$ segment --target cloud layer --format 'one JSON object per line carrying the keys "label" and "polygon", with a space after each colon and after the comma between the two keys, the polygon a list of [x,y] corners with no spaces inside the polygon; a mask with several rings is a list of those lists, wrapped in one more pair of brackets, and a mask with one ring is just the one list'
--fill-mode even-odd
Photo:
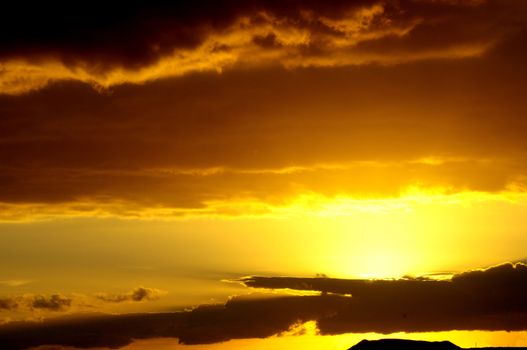
{"label": "cloud layer", "polygon": [[484,270],[471,271],[454,275],[451,280],[441,281],[424,279],[384,280],[340,280],[325,278],[252,277],[244,280],[245,285],[259,288],[278,289],[284,288],[319,291],[324,293],[318,296],[235,297],[223,305],[204,305],[189,311],[173,313],[116,315],[98,315],[81,318],[55,319],[37,323],[12,323],[0,327],[0,343],[11,349],[22,349],[26,347],[48,344],[82,347],[121,347],[137,339],[160,337],[173,337],[185,344],[204,344],[243,338],[264,338],[286,331],[300,322],[316,321],[320,334],[337,334],[353,332],[378,332],[382,333],[460,330],[527,330],[527,305],[524,296],[527,291],[527,267],[524,263],[498,265]]}
{"label": "cloud layer", "polygon": [[[524,0],[454,1],[325,1],[259,1],[186,4],[155,2],[120,5],[85,4],[83,10],[65,14],[54,7],[22,9],[16,5],[0,26],[0,103],[0,220],[15,220],[59,214],[141,216],[147,211],[159,216],[259,214],[287,204],[308,193],[327,198],[397,197],[414,185],[450,193],[524,191],[526,177],[525,104],[522,92],[526,90],[527,73],[524,69],[527,10]],[[94,90],[86,83],[111,89]]]}
{"label": "cloud layer", "polygon": [[342,69],[334,71],[306,71],[294,75],[278,70],[225,74],[220,77],[207,75],[119,90],[110,96],[101,95],[77,84],[65,84],[36,94],[1,98],[0,198],[5,219],[50,210],[62,211],[128,215],[140,213],[143,208],[167,208],[176,215],[181,211],[221,212],[221,202],[235,199],[269,205],[280,205],[303,194],[314,193],[322,196],[391,197],[400,195],[409,186],[418,185],[455,192],[468,191],[498,192],[525,186],[526,170],[524,107],[519,92],[526,88],[523,73],[517,71],[512,79],[507,67],[493,66],[493,62],[464,64],[434,63],[394,68]]}
{"label": "cloud layer", "polygon": [[0,61],[2,65],[0,80],[0,92],[16,94],[38,89],[55,80],[78,80],[102,87],[125,83],[138,83],[200,71],[218,71],[235,66],[256,66],[277,64],[289,67],[358,65],[372,63],[394,64],[426,59],[453,59],[479,56],[525,29],[526,4],[518,0],[458,1],[379,0],[351,1],[331,0],[323,4],[309,0],[280,1],[270,0],[251,0],[241,4],[231,0],[217,5],[202,1],[186,4],[158,1],[129,4],[85,3],[81,12],[69,10],[59,5],[35,5],[29,8],[12,5],[11,16],[2,23],[0,41]]}

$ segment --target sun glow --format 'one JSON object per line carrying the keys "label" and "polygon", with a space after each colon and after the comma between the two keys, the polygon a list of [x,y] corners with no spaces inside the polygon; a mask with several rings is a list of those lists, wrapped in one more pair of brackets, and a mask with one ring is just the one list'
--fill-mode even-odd
{"label": "sun glow", "polygon": [[385,338],[411,339],[416,340],[439,341],[449,340],[455,344],[462,347],[521,346],[527,343],[527,332],[513,332],[497,331],[493,332],[475,331],[461,331],[418,333],[396,333],[388,335],[373,333],[346,334],[330,336],[331,335],[320,336],[317,331],[315,322],[307,322],[292,330],[301,333],[289,332],[265,339],[251,339],[233,340],[217,344],[203,345],[180,345],[176,339],[159,338],[150,340],[139,340],[122,350],[145,350],[154,348],[161,350],[183,350],[187,349],[200,350],[241,349],[261,350],[276,349],[328,349],[335,350],[346,349],[364,339],[373,340]]}
{"label": "sun glow", "polygon": [[[414,190],[401,197],[384,199],[358,199],[340,198],[330,201],[314,197],[302,201],[296,210],[299,217],[308,212],[318,217],[319,223],[318,232],[325,232],[327,239],[319,247],[319,254],[324,257],[328,273],[348,277],[385,278],[396,278],[407,274],[416,275],[436,272],[441,269],[452,270],[469,267],[463,256],[473,256],[475,264],[483,266],[494,263],[480,250],[482,246],[494,246],[494,258],[498,263],[504,247],[503,236],[496,233],[504,230],[502,219],[522,225],[522,213],[527,207],[527,195],[519,192],[498,193],[494,194],[471,192],[453,194],[419,191]],[[519,228],[508,227],[508,237],[513,241],[525,241]],[[306,217],[304,226],[315,225],[314,220]],[[514,254],[520,258],[523,253],[518,249]],[[446,254],[436,254],[442,251]]]}
{"label": "sun glow", "polygon": [[[81,206],[78,202],[67,209],[60,205],[41,206],[31,209],[31,205],[19,205],[17,219],[31,225],[42,226],[42,230],[65,231],[59,240],[68,240],[68,226],[53,228],[53,223],[42,219],[55,215],[55,222],[60,212],[63,219],[73,222],[97,216],[103,225],[127,227],[130,232],[138,231],[136,239],[140,242],[144,240],[141,229],[157,235],[157,241],[166,243],[154,248],[164,264],[174,260],[172,247],[180,245],[181,236],[172,232],[187,232],[193,239],[185,239],[185,243],[196,241],[196,247],[203,246],[193,258],[200,264],[222,264],[232,270],[240,261],[244,261],[244,272],[252,274],[256,271],[308,275],[323,273],[333,277],[397,278],[407,274],[416,275],[492,265],[516,257],[521,260],[524,253],[521,248],[526,246],[524,214],[527,209],[527,193],[516,191],[493,193],[468,192],[450,193],[446,190],[427,191],[414,188],[399,197],[385,198],[355,198],[343,195],[330,197],[312,193],[302,195],[285,202],[274,203],[245,199],[235,199],[205,203],[206,207],[201,209],[145,208],[130,207],[125,203]],[[220,259],[219,250],[231,259]],[[4,219],[10,216],[8,208],[3,211]],[[253,259],[254,253],[262,257],[258,262]],[[515,223],[504,227],[503,222]],[[201,256],[201,252],[209,252],[207,256]]]}

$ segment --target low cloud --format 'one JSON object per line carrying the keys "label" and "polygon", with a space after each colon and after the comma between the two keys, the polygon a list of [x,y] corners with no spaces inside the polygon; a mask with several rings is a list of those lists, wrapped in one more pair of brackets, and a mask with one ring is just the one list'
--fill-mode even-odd
{"label": "low cloud", "polygon": [[92,295],[77,294],[65,295],[58,293],[49,295],[41,294],[29,294],[9,296],[0,298],[0,311],[16,311],[35,312],[39,313],[44,312],[58,312],[86,310],[87,309],[92,310],[99,303],[143,302],[157,300],[167,293],[158,289],[139,286],[127,293],[120,294],[104,293],[99,293]]}
{"label": "low cloud", "polygon": [[0,298],[0,310],[13,310],[17,308],[18,306],[18,304],[16,300],[12,298]]}
{"label": "low cloud", "polygon": [[114,294],[100,293],[95,296],[98,299],[105,302],[115,303],[128,302],[137,302],[157,300],[166,293],[162,291],[157,289],[152,288],[148,288],[140,286],[127,293],[121,294]]}
{"label": "low cloud", "polygon": [[70,308],[74,300],[72,297],[68,297],[61,294],[43,295],[25,294],[25,295],[0,298],[0,310],[14,311],[15,310],[21,310],[64,311]]}
{"label": "low cloud", "polygon": [[244,284],[250,287],[274,289],[279,288],[318,291],[322,293],[330,293],[351,295],[349,304],[330,317],[318,319],[319,330],[325,334],[336,334],[348,332],[367,332],[372,331],[386,333],[402,331],[411,332],[462,329],[515,330],[527,329],[527,300],[523,297],[527,292],[527,265],[520,263],[508,263],[484,269],[469,271],[453,275],[450,280],[436,280],[424,278],[392,280],[347,280],[324,278],[251,277],[242,280]]}
{"label": "low cloud", "polygon": [[70,307],[72,303],[72,298],[64,296],[60,294],[54,294],[48,297],[40,295],[34,296],[30,302],[30,307],[33,309],[42,309],[52,311],[60,311],[66,309]]}
{"label": "low cloud", "polygon": [[[221,305],[204,305],[185,312],[95,316],[75,318],[47,320],[41,323],[12,323],[0,327],[0,343],[17,350],[29,347],[50,344],[81,347],[122,347],[137,339],[160,337],[174,337],[184,344],[204,344],[243,338],[264,338],[284,332],[300,322],[316,321],[320,334],[337,334],[353,332],[377,332],[382,333],[463,330],[527,330],[527,303],[524,296],[527,292],[527,265],[509,263],[481,270],[476,270],[454,275],[450,280],[438,281],[424,278],[393,280],[346,280],[321,277],[316,278],[255,277],[242,279],[247,286],[270,289],[283,288],[320,291],[322,295],[298,296],[284,296],[236,297]],[[351,297],[338,294],[351,294]]]}

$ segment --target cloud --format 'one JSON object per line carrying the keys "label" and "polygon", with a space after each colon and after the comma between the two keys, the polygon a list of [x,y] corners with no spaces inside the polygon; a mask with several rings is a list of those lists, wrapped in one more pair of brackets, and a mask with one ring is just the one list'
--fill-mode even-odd
{"label": "cloud", "polygon": [[343,280],[324,278],[307,279],[303,278],[250,277],[242,281],[248,286],[262,288],[285,288],[303,290],[314,290],[326,293],[348,294],[352,296],[349,305],[333,316],[318,320],[319,330],[325,334],[336,334],[348,332],[363,332],[374,331],[384,333],[403,331],[427,331],[461,329],[510,330],[524,329],[527,325],[527,303],[522,296],[527,292],[527,265],[520,263],[508,263],[485,269],[454,274],[450,280],[405,279],[401,280]]}
{"label": "cloud", "polygon": [[0,285],[2,285],[10,287],[17,287],[26,285],[33,282],[32,280],[17,279],[13,279],[11,280],[4,280],[0,281]]}
{"label": "cloud", "polygon": [[[527,312],[527,303],[519,297],[527,290],[527,264],[520,262],[516,263],[506,263],[483,269],[472,270],[452,275],[450,279],[437,280],[430,277],[421,277],[415,278],[409,277],[391,280],[335,279],[325,277],[309,278],[281,277],[247,277],[240,280],[244,285],[254,288],[277,289],[288,289],[347,295],[351,295],[353,298],[378,302],[385,297],[399,298],[403,302],[410,304],[422,298],[428,304],[427,298],[442,298],[450,303],[453,308],[457,307],[454,302],[467,303],[473,302],[480,305],[499,306],[498,300],[511,302],[510,309],[516,311]],[[473,295],[468,298],[469,293]],[[493,293],[488,293],[491,289]],[[442,307],[446,303],[441,303]]]}
{"label": "cloud", "polygon": [[228,1],[220,5],[200,1],[189,4],[170,3],[158,1],[122,6],[104,4],[104,12],[96,2],[83,6],[82,15],[56,5],[24,7],[12,4],[11,17],[2,22],[0,32],[7,33],[0,36],[1,50],[0,93],[18,94],[41,88],[56,80],[77,80],[102,88],[125,83],[142,83],[162,78],[178,76],[201,71],[216,71],[243,66],[253,67],[277,64],[287,67],[363,65],[371,63],[392,64],[431,59],[454,59],[480,56],[521,29],[526,11],[524,4],[518,0],[496,1],[424,1],[408,0],[328,1],[323,4],[309,0],[282,1],[266,0],[239,2]]}
{"label": "cloud", "polygon": [[12,310],[17,308],[18,306],[18,304],[14,299],[10,298],[0,298],[0,310]]}
{"label": "cloud", "polygon": [[316,297],[287,297],[283,298],[233,298],[224,305],[206,305],[198,307],[189,312],[94,316],[88,317],[48,320],[38,324],[32,323],[12,323],[0,327],[0,343],[13,349],[18,349],[46,344],[66,345],[80,347],[120,347],[130,343],[134,339],[140,339],[156,337],[176,337],[183,344],[199,344],[219,342],[239,338],[262,338],[274,335],[288,329],[302,319],[313,319],[319,314],[325,314],[338,307],[340,297],[330,297],[323,301]]}
{"label": "cloud", "polygon": [[166,293],[157,289],[151,288],[146,288],[141,286],[134,289],[128,293],[122,294],[111,294],[101,293],[96,295],[96,298],[105,302],[118,303],[127,301],[130,302],[135,302],[150,301],[159,299],[159,298]]}
{"label": "cloud", "polygon": [[305,290],[315,290],[323,293],[317,296],[280,296],[256,295],[232,298],[223,305],[203,305],[186,312],[118,315],[98,315],[48,320],[38,323],[11,323],[0,327],[0,343],[14,349],[49,344],[82,347],[121,347],[137,339],[160,337],[174,337],[184,344],[205,344],[243,338],[264,338],[284,332],[300,322],[316,321],[320,334],[337,334],[353,332],[378,332],[382,333],[460,330],[527,330],[527,305],[524,296],[527,291],[525,280],[527,265],[509,263],[485,269],[456,274],[449,280],[440,281],[427,279],[375,280],[341,280],[322,277],[314,278],[254,277],[243,279],[247,286],[272,289],[287,288]]}
{"label": "cloud", "polygon": [[[182,80],[116,89],[112,95],[101,95],[79,84],[58,85],[35,94],[0,98],[2,146],[0,150],[0,201],[5,219],[67,212],[73,214],[140,216],[145,208],[166,208],[168,213],[220,214],[213,204],[234,199],[255,203],[264,209],[290,201],[303,194],[312,193],[327,197],[396,197],[415,184],[458,192],[466,191],[501,192],[516,184],[521,189],[527,177],[523,115],[520,92],[527,89],[522,71],[510,76],[506,67],[489,62],[460,64],[435,62],[413,67],[370,67],[362,69],[341,68],[333,71],[305,71],[292,75],[277,69],[186,77]],[[440,159],[435,162],[416,162],[421,159]],[[320,140],[315,148],[311,140]]]}
{"label": "cloud", "polygon": [[54,294],[48,297],[39,295],[34,296],[30,303],[30,307],[33,309],[43,309],[53,311],[59,311],[70,307],[72,303],[72,299],[64,296],[60,294]]}
{"label": "cloud", "polygon": [[[527,78],[524,66],[525,6],[524,1],[340,1],[320,2],[295,0],[290,2],[260,1],[226,6],[152,5],[150,11],[138,5],[108,9],[108,14],[89,8],[108,34],[101,35],[87,18],[58,16],[55,30],[43,25],[42,32],[1,30],[13,36],[9,45],[0,45],[0,60],[25,59],[13,71],[6,60],[0,72],[6,85],[12,73],[16,84],[34,84],[30,81],[41,73],[44,85],[56,71],[58,82],[32,93],[0,97],[0,221],[21,221],[63,216],[163,217],[265,215],[277,212],[307,195],[323,198],[397,198],[415,186],[447,193],[522,193],[527,183],[524,92],[527,88]],[[167,63],[182,69],[196,64],[200,72],[171,79],[154,79],[166,71],[157,66]],[[221,74],[206,70],[230,55],[237,59],[258,62],[235,63]],[[149,56],[140,55],[158,34],[164,49]],[[81,81],[116,84],[102,94]],[[180,51],[176,64],[167,58],[173,45]],[[52,63],[33,56],[49,51]],[[174,35],[166,29],[179,22]],[[63,26],[72,26],[68,32],[56,29]],[[484,50],[476,55],[471,46]],[[464,53],[472,57],[455,58]]]}
{"label": "cloud", "polygon": [[126,293],[121,294],[101,293],[97,293],[93,295],[77,294],[65,295],[58,293],[48,295],[44,294],[29,294],[8,296],[0,298],[0,310],[9,311],[16,311],[33,313],[62,312],[67,312],[85,310],[91,310],[102,303],[141,302],[154,301],[164,296],[166,292],[153,288],[139,286]]}
{"label": "cloud", "polygon": [[0,309],[8,310],[8,311],[25,309],[27,310],[60,311],[64,311],[70,308],[74,300],[70,297],[65,296],[61,294],[44,295],[36,294],[24,294],[26,295],[5,297],[0,300]]}

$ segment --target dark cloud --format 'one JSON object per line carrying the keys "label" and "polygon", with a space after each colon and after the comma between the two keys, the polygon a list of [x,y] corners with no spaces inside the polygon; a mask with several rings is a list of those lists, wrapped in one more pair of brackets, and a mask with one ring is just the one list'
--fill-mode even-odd
{"label": "dark cloud", "polygon": [[63,311],[69,309],[73,302],[73,298],[65,296],[61,294],[43,295],[35,294],[37,295],[30,294],[25,295],[0,298],[0,310],[7,310],[7,311],[27,309],[32,310],[57,311]]}
{"label": "dark cloud", "polygon": [[495,305],[498,300],[493,298],[510,299],[514,304],[512,308],[518,311],[527,311],[527,302],[518,297],[527,290],[527,265],[521,262],[498,265],[484,269],[472,270],[452,275],[448,280],[438,280],[428,277],[409,277],[393,280],[334,279],[326,277],[308,278],[282,277],[260,277],[256,276],[244,278],[240,281],[248,287],[272,289],[289,289],[351,295],[355,298],[364,299],[381,299],[391,294],[405,296],[410,304],[413,298],[428,297],[450,299],[453,295],[464,296],[472,294],[471,300],[478,299],[476,303]]}
{"label": "dark cloud", "polygon": [[488,329],[517,330],[527,328],[527,302],[523,296],[527,291],[527,266],[521,263],[500,265],[483,270],[471,271],[454,275],[451,280],[441,281],[422,279],[384,280],[343,280],[324,278],[307,279],[297,278],[254,277],[243,280],[246,286],[264,288],[285,288],[303,290],[314,290],[326,293],[351,294],[350,303],[335,315],[318,320],[320,331],[327,334],[335,334],[349,332],[366,332],[373,331],[387,333],[402,331],[427,331],[461,329]]}
{"label": "dark cloud", "polygon": [[347,298],[330,296],[328,297],[299,297],[233,298],[224,305],[201,306],[189,312],[108,316],[97,316],[86,318],[73,318],[49,320],[39,324],[29,323],[11,323],[0,327],[0,344],[9,349],[19,349],[46,344],[66,345],[80,347],[120,347],[130,343],[135,339],[158,337],[174,337],[184,344],[204,344],[244,338],[265,338],[287,330],[300,321],[315,319],[324,315],[329,315],[343,305]]}
{"label": "dark cloud", "polygon": [[[109,315],[47,320],[41,323],[11,323],[0,327],[0,343],[7,349],[21,349],[25,347],[52,344],[82,347],[121,347],[137,339],[160,337],[174,337],[184,344],[205,344],[243,338],[264,338],[286,331],[299,322],[315,320],[322,334],[338,334],[352,332],[378,332],[382,333],[462,330],[527,330],[527,304],[523,296],[527,292],[525,271],[527,266],[523,264],[506,264],[479,271],[472,271],[455,275],[448,281],[416,279],[372,281],[368,280],[341,280],[326,278],[305,278],[255,277],[244,279],[246,286],[275,289],[284,288],[324,292],[318,296],[233,297],[225,305],[206,305],[184,312],[155,314]],[[352,297],[341,295],[351,293]]]}
{"label": "dark cloud", "polygon": [[134,289],[128,293],[122,294],[113,294],[101,293],[96,295],[96,298],[105,302],[118,303],[128,301],[138,302],[145,301],[149,301],[159,299],[163,294],[163,292],[157,289],[152,288],[148,288],[140,286]]}
{"label": "dark cloud", "polygon": [[258,35],[254,36],[253,41],[256,44],[265,48],[271,48],[276,47],[282,45],[277,41],[277,37],[275,33],[269,33],[266,35]]}
{"label": "dark cloud", "polygon": [[[409,34],[404,36],[387,36],[376,39],[358,43],[356,49],[360,51],[384,53],[390,52],[394,54],[404,52],[409,53],[419,51],[428,52],[436,50],[447,50],[463,44],[468,49],[471,44],[478,43],[482,45],[489,44],[489,51],[500,51],[499,45],[524,32],[527,13],[527,7],[524,1],[506,0],[504,1],[403,1],[397,7],[400,21],[410,17],[419,20],[419,24],[412,28]],[[526,50],[519,49],[515,52],[525,54]]]}
{"label": "dark cloud", "polygon": [[[284,1],[264,0],[207,2],[202,0],[190,3],[159,1],[148,2],[136,1],[123,3],[81,2],[82,12],[57,3],[6,6],[4,18],[0,25],[0,61],[8,62],[0,73],[0,92],[16,94],[41,88],[51,81],[71,79],[106,87],[127,82],[137,83],[204,70],[214,71],[234,66],[279,64],[289,67],[322,66],[327,67],[358,64],[410,62],[425,59],[477,57],[509,40],[525,27],[527,8],[522,0],[454,1],[383,0],[344,1],[340,0],[325,1],[297,0]],[[152,74],[143,72],[135,76],[142,68],[154,66],[167,57],[177,68],[160,65]],[[220,52],[233,52],[232,56],[216,55]],[[526,52],[518,44],[515,52]]]}
{"label": "dark cloud", "polygon": [[[191,48],[197,46],[210,32],[223,30],[241,17],[265,12],[301,26],[311,26],[313,30],[329,30],[317,18],[339,19],[345,17],[348,11],[379,5],[385,9],[386,20],[399,22],[420,19],[433,25],[440,25],[439,29],[451,28],[466,38],[475,35],[478,39],[496,29],[495,24],[506,20],[510,17],[522,20],[525,8],[524,2],[515,0],[497,1],[421,1],[407,0],[403,1],[367,0],[356,1],[336,0],[327,1],[295,0],[286,1],[264,0],[210,2],[199,0],[191,3],[163,1],[150,1],[114,2],[110,4],[100,1],[80,2],[78,8],[71,8],[60,2],[52,2],[45,4],[35,3],[30,6],[14,3],[5,6],[9,16],[4,16],[0,28],[1,56],[23,56],[33,52],[40,54],[55,54],[82,59],[97,60],[101,63],[116,61],[122,64],[134,64],[152,61],[178,47]],[[429,44],[439,40],[454,40],[449,36],[437,32],[418,44]],[[498,15],[496,21],[484,22],[493,15]],[[311,12],[316,20],[305,16],[305,12]],[[383,18],[376,25],[383,25]],[[331,31],[337,36],[339,31]]]}
{"label": "dark cloud", "polygon": [[0,26],[0,57],[23,57],[56,55],[66,62],[83,61],[91,62],[95,68],[102,68],[106,65],[116,64],[135,67],[152,62],[178,48],[196,48],[209,34],[226,29],[242,16],[253,16],[255,21],[262,20],[258,15],[264,12],[277,17],[278,19],[304,27],[312,26],[311,21],[304,19],[302,13],[308,11],[321,17],[340,18],[348,11],[391,2],[372,0],[350,1],[334,0],[323,2],[304,0],[283,1],[269,0],[252,0],[243,2],[228,0],[217,2],[198,0],[191,3],[164,1],[140,1],[124,2],[82,1],[77,8],[71,8],[60,2],[52,2],[45,4],[35,3],[30,6],[15,3],[6,5],[5,12],[10,16],[4,16]]}
{"label": "dark cloud", "polygon": [[[37,3],[27,6],[12,4],[5,6],[3,13],[11,14],[2,18],[0,29],[0,60],[2,67],[0,74],[0,93],[18,94],[40,88],[55,80],[78,80],[100,86],[108,86],[130,81],[140,82],[194,71],[222,69],[225,63],[233,63],[232,58],[225,60],[210,55],[220,52],[219,48],[231,49],[228,38],[222,37],[227,29],[241,32],[242,41],[237,41],[234,46],[245,46],[243,38],[251,36],[250,31],[254,24],[274,26],[278,22],[286,26],[309,27],[301,19],[302,11],[309,10],[321,15],[332,14],[344,9],[352,11],[371,5],[369,1],[349,3],[338,1],[322,6],[310,1],[285,3],[272,1],[225,1],[214,3],[203,1],[188,3],[160,1],[149,2],[135,1],[108,4],[100,1],[80,3],[81,11],[53,2],[43,5]],[[171,59],[173,69],[155,69],[159,73],[132,78],[129,74],[154,65],[167,56]],[[117,72],[117,80],[111,77]]]}
{"label": "dark cloud", "polygon": [[54,295],[46,296],[38,295],[33,297],[33,299],[30,304],[30,307],[34,309],[43,309],[53,311],[59,311],[70,307],[72,303],[72,299],[68,297],[64,296],[60,294],[52,294]]}
{"label": "dark cloud", "polygon": [[160,298],[167,293],[158,289],[139,286],[127,293],[118,294],[106,293],[99,293],[92,295],[77,294],[65,295],[58,293],[48,295],[44,294],[29,294],[0,297],[0,311],[36,312],[38,314],[42,312],[60,312],[86,310],[91,310],[102,303],[142,302],[154,301]]}
{"label": "dark cloud", "polygon": [[13,310],[17,308],[18,306],[18,305],[17,301],[12,298],[7,298],[3,297],[5,298],[0,298],[0,310]]}

